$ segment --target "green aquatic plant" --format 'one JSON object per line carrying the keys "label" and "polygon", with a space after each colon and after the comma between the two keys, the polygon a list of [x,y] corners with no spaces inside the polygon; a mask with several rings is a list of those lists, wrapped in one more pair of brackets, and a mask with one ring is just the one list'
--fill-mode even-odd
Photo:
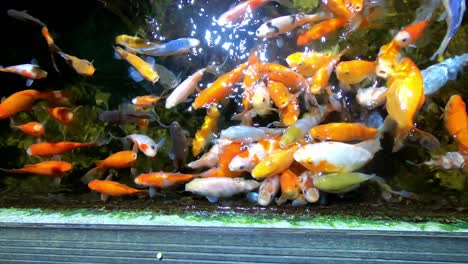
{"label": "green aquatic plant", "polygon": [[298,11],[307,13],[312,12],[319,6],[320,2],[320,0],[293,0],[292,3],[293,5]]}

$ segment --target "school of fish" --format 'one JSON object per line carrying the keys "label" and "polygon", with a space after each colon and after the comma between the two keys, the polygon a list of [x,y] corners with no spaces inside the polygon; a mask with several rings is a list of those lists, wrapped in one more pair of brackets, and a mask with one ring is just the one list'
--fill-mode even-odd
{"label": "school of fish", "polygon": [[[439,140],[416,124],[415,119],[429,96],[437,92],[449,81],[453,81],[468,63],[468,54],[462,54],[421,70],[416,62],[405,55],[405,49],[416,44],[432,21],[431,15],[421,16],[420,20],[404,26],[395,34],[389,43],[384,43],[373,59],[343,60],[350,47],[335,52],[314,50],[307,48],[312,44],[338,32],[349,34],[362,28],[371,28],[380,1],[350,0],[322,0],[320,11],[314,14],[299,13],[273,18],[261,24],[254,34],[259,38],[274,38],[293,32],[297,33],[297,51],[284,58],[287,65],[265,60],[260,54],[261,50],[252,48],[246,61],[221,74],[215,65],[199,69],[183,80],[161,65],[155,64],[154,57],[185,55],[201,44],[198,39],[181,37],[164,43],[155,42],[131,35],[120,35],[115,38],[115,58],[129,64],[129,77],[136,82],[159,83],[164,89],[163,94],[142,94],[118,109],[100,112],[99,121],[121,125],[136,125],[142,133],[117,137],[111,134],[105,140],[89,142],[64,141],[44,142],[40,139],[47,133],[46,124],[36,120],[23,124],[17,124],[14,117],[18,112],[29,112],[37,101],[44,100],[49,104],[44,109],[55,121],[67,126],[74,122],[76,112],[81,106],[69,109],[72,99],[64,90],[40,91],[29,88],[12,94],[0,102],[0,119],[9,119],[11,127],[39,140],[26,149],[26,155],[41,157],[44,161],[19,168],[0,170],[10,173],[24,173],[51,177],[56,185],[74,168],[72,163],[60,160],[60,155],[78,148],[98,148],[115,139],[133,147],[117,150],[97,164],[80,178],[91,190],[100,194],[103,201],[115,196],[156,196],[158,190],[185,185],[185,191],[205,197],[212,202],[242,194],[262,206],[291,202],[293,206],[319,202],[321,193],[343,193],[356,189],[364,182],[373,181],[381,188],[383,198],[391,194],[411,199],[417,195],[406,191],[393,191],[379,175],[361,171],[382,148],[381,140],[388,135],[394,137],[392,152],[398,152],[411,139],[417,139],[423,149],[432,150],[440,147]],[[468,156],[468,116],[463,98],[455,93],[447,103],[444,111],[443,122],[448,133],[457,144],[458,150],[432,159],[424,164],[450,169],[462,169]],[[96,70],[92,62],[68,54],[58,47],[46,24],[24,11],[8,10],[8,15],[18,20],[31,22],[39,26],[49,48],[54,69],[59,71],[55,61],[57,55],[79,74],[91,79]],[[169,132],[174,171],[136,171],[136,161],[144,156],[150,159],[158,155],[158,150],[166,144],[166,138],[155,139],[143,134],[151,122],[156,122]],[[168,126],[160,123],[154,107],[161,102],[169,110],[189,101],[190,111],[207,112],[202,124],[193,136],[175,120]],[[219,27],[243,26],[242,21],[257,14],[257,10],[271,3],[289,7],[291,2],[284,0],[247,0],[236,5],[219,16],[216,21]],[[363,110],[385,109],[388,115],[379,122],[347,122],[343,120],[326,121],[332,112],[343,114],[348,110],[340,95],[343,91],[352,93]],[[460,25],[465,10],[464,1],[442,1],[447,11],[449,28],[441,46],[434,54],[440,56]],[[34,62],[0,68],[0,74],[16,73],[27,79],[27,87],[47,77],[47,72]],[[240,123],[229,127],[219,127],[219,120],[227,106],[238,98],[240,102],[236,114],[225,119]],[[134,180],[134,188],[112,180],[109,169],[130,170]],[[199,85],[206,73],[214,74],[217,78],[202,90]],[[267,126],[258,126],[257,120],[277,115],[277,120]],[[331,84],[335,76],[338,81],[337,87]],[[190,151],[195,159],[188,162]],[[240,90],[240,99],[235,96]]]}

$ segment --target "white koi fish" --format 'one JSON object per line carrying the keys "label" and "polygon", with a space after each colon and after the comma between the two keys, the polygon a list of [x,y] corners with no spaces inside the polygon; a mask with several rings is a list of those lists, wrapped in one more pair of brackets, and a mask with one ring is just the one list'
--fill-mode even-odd
{"label": "white koi fish", "polygon": [[202,78],[207,68],[202,68],[194,73],[177,86],[173,91],[166,99],[166,105],[165,103],[166,110],[176,106],[184,101],[191,95],[196,91],[198,84]]}
{"label": "white koi fish", "polygon": [[255,32],[257,37],[264,38],[273,38],[281,34],[287,33],[307,23],[310,23],[326,19],[331,17],[329,13],[324,12],[320,12],[316,14],[307,14],[301,13],[297,14],[278,17],[270,20],[261,25]]}
{"label": "white koi fish", "polygon": [[1,67],[0,65],[0,72],[5,72],[17,74],[27,78],[26,85],[26,86],[30,86],[33,82],[33,80],[39,79],[46,78],[48,73],[40,68],[34,61],[30,64],[22,64],[13,66],[5,67]]}
{"label": "white koi fish", "polygon": [[278,193],[280,189],[280,175],[276,175],[265,179],[261,184],[259,188],[257,201],[260,205],[265,206],[269,205],[272,201],[273,199]]}
{"label": "white koi fish", "polygon": [[300,147],[294,154],[294,159],[308,169],[316,173],[321,172],[327,173],[338,172],[351,172],[361,168],[369,162],[373,158],[373,154],[364,148],[355,145],[338,142],[319,142],[321,143],[309,144]]}
{"label": "white koi fish", "polygon": [[206,196],[210,202],[217,202],[219,198],[226,198],[231,197],[237,194],[246,193],[258,188],[260,184],[259,182],[252,180],[248,180],[241,178],[233,178],[215,177],[213,178],[197,178],[193,180],[185,185],[185,190],[199,195]]}
{"label": "white koi fish", "polygon": [[232,126],[226,129],[221,131],[220,138],[224,139],[228,139],[232,141],[239,142],[248,143],[262,140],[266,138],[276,137],[284,133],[284,129],[276,129],[261,127],[255,127],[240,125],[236,126]]}
{"label": "white koi fish", "polygon": [[159,148],[163,146],[165,142],[165,138],[162,138],[157,144],[154,140],[149,137],[145,135],[139,134],[132,134],[125,137],[121,138],[116,137],[109,133],[111,137],[122,140],[129,140],[133,142],[134,144],[134,149],[137,148],[147,156],[150,157],[155,157],[157,153]]}

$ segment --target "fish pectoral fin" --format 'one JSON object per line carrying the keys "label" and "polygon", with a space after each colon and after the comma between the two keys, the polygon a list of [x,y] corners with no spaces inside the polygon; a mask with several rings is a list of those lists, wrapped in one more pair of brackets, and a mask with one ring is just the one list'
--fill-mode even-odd
{"label": "fish pectoral fin", "polygon": [[26,82],[26,86],[28,86],[28,87],[32,85],[34,81],[35,80],[29,79],[27,79]]}
{"label": "fish pectoral fin", "polygon": [[60,177],[54,177],[53,180],[53,184],[57,186],[59,186],[61,183],[62,178]]}
{"label": "fish pectoral fin", "polygon": [[442,13],[441,14],[437,20],[439,22],[440,22],[447,19],[448,17],[448,13],[449,12],[445,11]]}
{"label": "fish pectoral fin", "polygon": [[219,197],[210,196],[206,196],[206,198],[207,198],[209,202],[214,203],[218,202],[219,198]]}
{"label": "fish pectoral fin", "polygon": [[137,176],[138,175],[138,171],[136,167],[133,167],[130,169],[132,176]]}
{"label": "fish pectoral fin", "polygon": [[157,192],[156,188],[152,187],[150,187],[148,193],[150,198],[154,198],[157,194]]}
{"label": "fish pectoral fin", "polygon": [[144,77],[133,67],[129,67],[128,69],[128,73],[132,80],[136,82],[140,82],[144,80]]}
{"label": "fish pectoral fin", "polygon": [[105,202],[109,199],[109,195],[103,194],[102,195],[101,193],[100,198],[103,202]]}

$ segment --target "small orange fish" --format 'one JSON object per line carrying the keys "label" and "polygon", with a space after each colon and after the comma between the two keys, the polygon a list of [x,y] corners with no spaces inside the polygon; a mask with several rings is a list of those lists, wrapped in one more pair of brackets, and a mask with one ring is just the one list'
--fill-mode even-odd
{"label": "small orange fish", "polygon": [[279,110],[279,115],[281,120],[283,124],[287,126],[291,126],[295,124],[297,121],[300,114],[300,107],[298,99],[296,97],[292,97],[288,105],[284,108]]}
{"label": "small orange fish", "polygon": [[243,63],[237,67],[221,76],[217,79],[208,87],[201,91],[197,96],[192,104],[192,106],[195,110],[199,108],[204,107],[212,103],[216,103],[224,99],[230,95],[233,89],[247,67],[248,65],[247,63]]}
{"label": "small orange fish", "polygon": [[160,100],[164,98],[166,98],[165,97],[153,95],[146,95],[144,96],[139,96],[132,99],[132,104],[133,104],[140,107],[154,107],[158,102]]}
{"label": "small orange fish", "polygon": [[328,65],[335,55],[326,55],[326,54],[314,51],[310,51],[306,52],[297,52],[289,55],[286,59],[289,66],[290,67],[305,77],[311,77],[315,74],[317,70],[323,67]]}
{"label": "small orange fish", "polygon": [[207,110],[207,114],[205,117],[204,122],[201,127],[196,133],[194,138],[192,142],[192,152],[194,157],[198,156],[202,150],[209,142],[213,138],[217,128],[217,123],[220,116],[220,112],[219,112],[217,104],[213,104],[211,108]]}
{"label": "small orange fish", "polygon": [[343,61],[337,64],[335,71],[337,78],[340,82],[341,86],[347,86],[360,83],[365,79],[374,76],[376,71],[377,61],[353,60],[351,61]]}
{"label": "small orange fish", "polygon": [[255,84],[259,82],[262,76],[260,69],[260,64],[258,56],[256,52],[251,52],[248,61],[248,66],[245,71],[242,88],[243,88],[242,99],[243,110],[241,113],[234,116],[232,120],[242,120],[242,123],[249,126],[252,122],[251,117],[247,114],[252,107],[252,99],[254,92],[254,88]]}
{"label": "small orange fish", "polygon": [[198,175],[193,174],[171,173],[161,171],[159,172],[154,172],[142,174],[139,175],[135,178],[134,183],[139,185],[158,188],[166,188],[177,185],[185,183],[191,180]]}
{"label": "small orange fish", "polygon": [[429,22],[429,20],[424,20],[410,25],[401,30],[395,36],[393,40],[400,48],[404,48],[414,43],[421,37],[424,30],[427,26]]}
{"label": "small orange fish", "polygon": [[299,91],[305,91],[308,87],[308,83],[306,79],[301,75],[289,68],[285,66],[279,64],[271,63],[262,63],[260,68],[262,73],[268,75],[269,80],[271,80],[283,83],[285,85],[294,92]]}
{"label": "small orange fish", "polygon": [[129,187],[129,186],[114,181],[108,180],[94,180],[90,182],[89,181],[88,186],[91,190],[101,193],[101,200],[106,201],[108,198],[108,196],[127,196],[143,194],[147,194],[149,192],[146,190],[141,190]]}
{"label": "small orange fish", "polygon": [[290,170],[288,169],[281,173],[280,178],[281,195],[278,200],[277,204],[281,204],[289,200],[294,200],[298,198],[301,192],[299,188],[298,181],[298,175],[297,175]]}
{"label": "small orange fish", "polygon": [[101,175],[107,171],[108,169],[113,168],[119,169],[133,167],[137,159],[137,153],[132,151],[121,151],[111,155],[104,160],[96,161],[96,167],[87,172],[82,178],[82,182],[88,183],[92,180],[98,175]]}
{"label": "small orange fish", "polygon": [[77,148],[86,147],[98,146],[98,143],[94,142],[83,143],[77,142],[41,142],[30,145],[26,151],[28,155],[45,157],[62,154]]}
{"label": "small orange fish", "polygon": [[81,106],[79,106],[73,110],[69,108],[65,107],[47,107],[45,108],[48,113],[55,119],[64,124],[68,124],[74,121],[75,113]]}
{"label": "small orange fish", "polygon": [[59,177],[64,173],[72,170],[72,164],[68,162],[62,161],[45,161],[38,163],[34,164],[26,165],[22,168],[18,169],[0,169],[3,171],[10,173],[27,173],[41,175],[46,176]]}
{"label": "small orange fish", "polygon": [[283,83],[274,81],[269,79],[268,83],[268,87],[271,99],[278,108],[278,109],[282,109],[288,106],[288,105],[293,99],[294,95],[290,93],[288,89]]}
{"label": "small orange fish", "polygon": [[17,125],[11,124],[11,127],[19,129],[19,130],[28,135],[35,137],[41,137],[45,132],[45,127],[43,123],[33,122],[29,122],[21,125]]}
{"label": "small orange fish", "polygon": [[92,63],[87,60],[78,58],[74,56],[65,53],[61,51],[57,51],[58,54],[66,61],[68,65],[74,69],[78,74],[88,77],[93,75],[95,71],[95,68]]}
{"label": "small orange fish", "polygon": [[397,124],[397,129],[393,152],[397,151],[403,146],[403,141],[414,128],[414,117],[419,111],[425,100],[422,74],[418,68],[410,58],[404,57],[395,68],[395,73],[387,81],[387,85],[388,89],[387,94],[386,108],[389,115]]}
{"label": "small orange fish", "polygon": [[330,56],[330,59],[327,65],[325,65],[318,69],[313,76],[312,79],[309,90],[311,94],[318,94],[322,92],[328,85],[330,76],[335,66],[340,60],[342,55],[347,52],[350,48],[345,48],[341,53]]}
{"label": "small orange fish", "polygon": [[446,105],[444,112],[444,120],[445,126],[450,135],[454,138],[458,145],[460,151],[464,152],[468,152],[468,116],[466,111],[466,107],[462,97],[457,94],[453,94],[450,98]]}
{"label": "small orange fish", "polygon": [[309,130],[310,135],[315,139],[322,141],[324,140],[339,141],[344,142],[358,140],[365,140],[373,138],[377,136],[378,130],[374,128],[368,127],[358,123],[329,123],[322,125],[316,126]]}
{"label": "small orange fish", "polygon": [[22,90],[24,91],[17,92],[11,95],[4,100],[0,104],[0,119],[8,118],[14,115],[19,112],[27,111],[31,110],[32,106],[34,102],[40,99],[47,100],[51,102],[63,103],[68,104],[69,100],[63,91],[53,91],[43,92],[35,90]]}
{"label": "small orange fish", "polygon": [[[348,20],[349,20],[354,17],[355,13],[355,9],[353,5],[353,1],[345,0],[325,0],[327,1],[322,1],[328,10],[329,10],[338,17]],[[359,3],[356,3],[356,4],[359,10]],[[362,0],[361,3],[360,7],[362,10]]]}
{"label": "small orange fish", "polygon": [[347,22],[346,19],[338,17],[340,18],[335,18],[331,19],[315,24],[312,28],[305,32],[299,35],[296,44],[299,46],[304,46],[315,40],[319,39],[326,36],[331,33],[335,32],[340,28],[345,26]]}

